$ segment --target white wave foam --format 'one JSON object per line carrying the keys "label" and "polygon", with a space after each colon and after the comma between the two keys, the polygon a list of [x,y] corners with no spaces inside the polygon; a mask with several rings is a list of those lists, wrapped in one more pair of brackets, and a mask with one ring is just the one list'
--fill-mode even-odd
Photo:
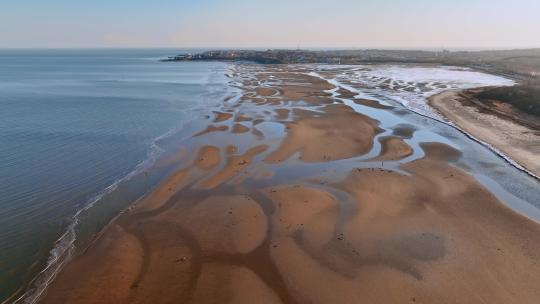
{"label": "white wave foam", "polygon": [[79,219],[81,214],[91,208],[106,195],[117,189],[120,184],[131,179],[150,167],[159,157],[165,151],[157,145],[158,141],[174,133],[168,132],[154,139],[150,146],[147,158],[136,166],[135,169],[123,177],[115,181],[98,194],[92,198],[79,210],[72,216],[71,221],[66,230],[56,241],[52,249],[50,250],[48,259],[45,268],[39,272],[30,284],[31,287],[27,289],[23,295],[13,302],[15,304],[32,304],[37,302],[46,290],[49,285],[71,258],[75,249],[75,243],[77,239],[77,235],[76,230],[79,223]]}
{"label": "white wave foam", "polygon": [[[105,196],[117,189],[120,184],[127,181],[151,167],[160,157],[166,151],[157,144],[163,140],[177,134],[184,126],[197,118],[192,116],[187,120],[178,126],[155,138],[150,144],[146,159],[136,165],[135,169],[130,172],[121,178],[115,181],[98,194],[86,202],[83,208],[79,210],[72,216],[71,221],[66,230],[56,241],[53,247],[49,252],[49,256],[45,268],[38,273],[30,283],[29,286],[23,294],[12,303],[14,304],[33,304],[38,302],[45,292],[50,284],[71,259],[75,250],[75,243],[77,239],[77,235],[76,230],[79,223],[81,214],[91,208]],[[205,92],[201,95],[202,103],[187,110],[188,112],[202,113],[202,111],[208,111],[208,105],[207,95],[217,94],[219,90],[213,87],[211,91]],[[209,73],[207,81],[209,84],[212,80],[213,74],[221,73],[217,68]]]}

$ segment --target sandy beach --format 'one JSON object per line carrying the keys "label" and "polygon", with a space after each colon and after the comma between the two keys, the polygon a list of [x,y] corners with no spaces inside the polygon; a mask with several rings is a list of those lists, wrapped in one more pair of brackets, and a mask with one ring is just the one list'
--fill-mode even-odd
{"label": "sandy beach", "polygon": [[[40,303],[411,303],[538,303],[540,299],[540,225],[510,209],[466,172],[453,164],[462,157],[460,150],[440,142],[424,142],[415,147],[408,143],[416,131],[403,125],[388,132],[370,111],[387,111],[390,107],[371,100],[356,98],[356,94],[313,75],[307,67],[283,65],[275,66],[238,64],[231,73],[231,83],[242,91],[238,101],[224,101],[205,127],[186,140],[177,157],[170,160],[180,167],[153,191],[120,215],[84,253],[74,258],[55,279]],[[489,134],[469,120],[478,116],[463,106],[459,116],[449,118],[478,138],[509,142],[500,149],[534,172],[540,173],[539,154],[508,140],[508,136],[529,136],[538,142],[536,135],[505,125],[491,125]],[[445,115],[447,107],[459,107],[452,91],[433,98],[431,103]],[[346,101],[365,107],[366,113],[356,112]],[[493,132],[493,128],[505,128],[505,133]]]}
{"label": "sandy beach", "polygon": [[471,96],[465,95],[460,91],[447,91],[430,98],[429,103],[443,115],[462,129],[476,138],[494,147],[509,157],[523,167],[538,177],[540,174],[540,132],[537,126],[532,123],[527,123],[523,120],[519,121],[512,116],[508,115],[508,106],[501,103],[497,103],[492,106],[484,105],[479,102],[474,102]]}

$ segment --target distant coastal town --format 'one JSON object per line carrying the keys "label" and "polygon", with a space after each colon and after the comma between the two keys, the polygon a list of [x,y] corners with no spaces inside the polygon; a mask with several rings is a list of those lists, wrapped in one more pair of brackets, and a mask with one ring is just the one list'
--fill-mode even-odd
{"label": "distant coastal town", "polygon": [[354,50],[309,50],[270,49],[266,50],[214,50],[197,53],[188,53],[180,54],[163,59],[161,61],[243,61],[264,64],[293,64],[310,63],[343,64],[390,63],[423,63],[442,64],[471,67],[520,79],[535,78],[540,74],[540,49],[501,50],[483,51],[456,51],[442,50],[438,51],[416,50],[380,50],[376,49]]}

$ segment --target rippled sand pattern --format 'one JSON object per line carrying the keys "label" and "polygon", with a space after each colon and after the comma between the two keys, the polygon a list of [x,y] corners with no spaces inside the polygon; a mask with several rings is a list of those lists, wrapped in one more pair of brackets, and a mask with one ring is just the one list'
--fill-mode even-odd
{"label": "rippled sand pattern", "polygon": [[[420,141],[415,127],[402,123],[390,124],[386,116],[391,107],[359,96],[345,87],[337,87],[326,79],[336,79],[341,71],[320,71],[316,74],[307,66],[237,65],[231,75],[231,84],[240,87],[243,95],[235,102],[226,101],[208,122],[208,127],[185,141],[185,148],[192,152],[191,160],[181,164],[181,169],[117,219],[85,253],[71,262],[52,285],[43,303],[538,303],[540,299],[540,229],[537,224],[511,211],[465,172],[451,164],[462,156],[460,151],[443,143]],[[409,84],[372,79],[408,91]],[[426,87],[443,85],[429,82]]]}

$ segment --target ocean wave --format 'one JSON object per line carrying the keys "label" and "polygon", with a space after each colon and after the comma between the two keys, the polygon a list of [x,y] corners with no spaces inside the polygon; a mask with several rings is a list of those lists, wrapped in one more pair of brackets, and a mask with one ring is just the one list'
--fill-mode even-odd
{"label": "ocean wave", "polygon": [[84,204],[83,208],[78,210],[72,217],[65,231],[55,242],[53,247],[49,252],[49,256],[47,260],[45,268],[38,273],[30,283],[29,288],[17,299],[12,303],[17,304],[32,304],[37,302],[57,275],[72,257],[75,249],[75,243],[77,239],[77,235],[76,230],[80,222],[80,215],[94,206],[104,197],[117,189],[119,185],[150,168],[164,151],[157,143],[161,140],[174,134],[171,130],[153,140],[149,148],[148,157],[143,161],[136,165],[135,169],[114,182]]}
{"label": "ocean wave", "polygon": [[[68,225],[65,231],[55,242],[52,248],[49,252],[45,267],[40,271],[28,285],[23,294],[12,302],[14,304],[32,304],[37,303],[44,294],[49,286],[67,263],[71,260],[75,252],[77,237],[77,227],[79,226],[81,214],[93,207],[107,195],[113,192],[123,183],[128,181],[147,170],[167,151],[159,145],[160,142],[177,134],[188,124],[197,119],[197,115],[190,115],[191,119],[187,120],[163,134],[155,138],[149,145],[147,158],[136,165],[132,171],[115,181],[96,195],[83,204],[84,207],[80,209],[72,216]],[[203,101],[197,105],[186,110],[187,112],[198,113],[209,112],[208,109],[211,103],[219,104],[217,101],[209,101],[210,97],[227,93],[231,93],[231,90],[227,90],[222,87],[226,87],[226,83],[218,87],[211,84],[215,84],[216,73],[222,73],[223,71],[217,68],[211,70],[207,79],[207,91],[201,93],[200,97]],[[233,68],[229,65],[228,69]]]}

